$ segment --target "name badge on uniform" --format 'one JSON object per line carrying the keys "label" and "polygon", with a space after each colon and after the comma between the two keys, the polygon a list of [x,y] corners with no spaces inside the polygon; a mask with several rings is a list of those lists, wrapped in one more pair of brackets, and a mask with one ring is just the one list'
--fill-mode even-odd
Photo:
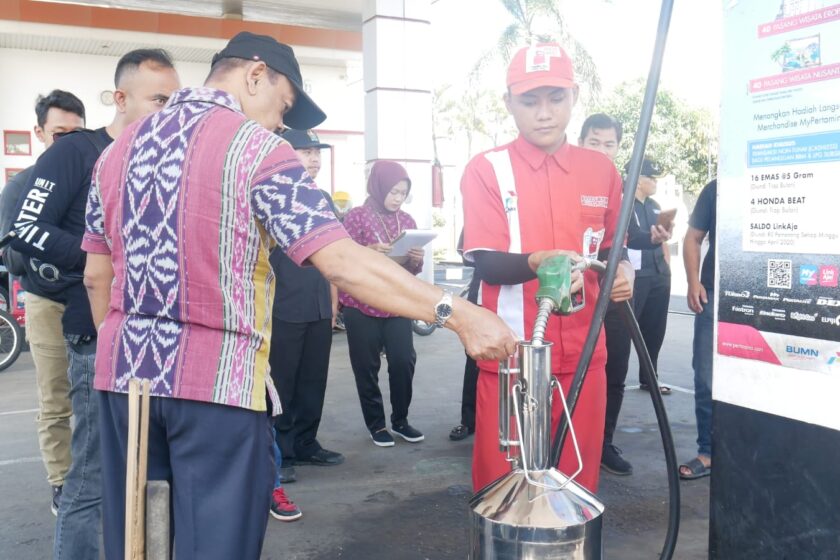
{"label": "name badge on uniform", "polygon": [[582,250],[582,255],[587,258],[593,259],[597,259],[598,257],[599,250],[605,234],[605,229],[600,229],[599,231],[595,231],[590,227],[586,229],[583,237]]}

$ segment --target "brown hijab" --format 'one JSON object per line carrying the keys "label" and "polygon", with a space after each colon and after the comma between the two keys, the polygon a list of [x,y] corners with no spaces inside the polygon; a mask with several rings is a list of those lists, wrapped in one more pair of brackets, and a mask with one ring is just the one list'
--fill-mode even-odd
{"label": "brown hijab", "polygon": [[402,180],[407,180],[409,192],[411,187],[411,181],[405,169],[399,164],[393,161],[379,160],[374,163],[370,173],[367,185],[368,197],[365,204],[370,206],[380,213],[390,213],[384,206],[385,199],[393,187]]}

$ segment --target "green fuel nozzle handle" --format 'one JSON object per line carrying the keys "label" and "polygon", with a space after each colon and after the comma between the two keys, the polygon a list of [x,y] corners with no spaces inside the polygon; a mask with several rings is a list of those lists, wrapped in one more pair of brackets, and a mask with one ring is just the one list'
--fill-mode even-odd
{"label": "green fuel nozzle handle", "polygon": [[543,260],[537,271],[539,286],[536,296],[538,307],[538,312],[535,320],[532,341],[537,344],[542,344],[550,313],[568,315],[577,311],[583,307],[583,298],[581,293],[577,301],[572,297],[571,288],[572,281],[571,276],[576,264],[568,255],[556,255]]}
{"label": "green fuel nozzle handle", "polygon": [[572,312],[573,308],[571,296],[571,276],[573,263],[569,256],[563,255],[555,255],[544,260],[540,265],[537,271],[539,286],[536,296],[538,302],[545,300],[551,301],[553,313],[567,314]]}

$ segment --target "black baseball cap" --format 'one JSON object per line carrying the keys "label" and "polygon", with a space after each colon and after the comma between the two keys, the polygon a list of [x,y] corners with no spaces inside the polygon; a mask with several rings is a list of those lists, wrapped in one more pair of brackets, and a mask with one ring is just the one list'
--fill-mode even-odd
{"label": "black baseball cap", "polygon": [[[664,174],[659,164],[652,160],[644,157],[640,173],[641,176],[656,178],[662,177]],[[629,173],[630,161],[624,166],[625,173]]]}
{"label": "black baseball cap", "polygon": [[307,130],[287,129],[279,135],[285,140],[290,143],[294,149],[301,149],[316,148],[321,149],[328,148],[331,146],[321,142],[316,133],[312,130]]}
{"label": "black baseball cap", "polygon": [[226,58],[237,58],[256,61],[263,61],[271,69],[287,77],[295,90],[296,98],[293,106],[283,117],[284,124],[297,129],[307,129],[312,128],[320,124],[326,119],[326,115],[304,91],[302,78],[299,65],[291,47],[278,41],[272,37],[243,31],[239,33],[231,39],[223,50],[215,54],[211,62],[211,66],[220,60]]}

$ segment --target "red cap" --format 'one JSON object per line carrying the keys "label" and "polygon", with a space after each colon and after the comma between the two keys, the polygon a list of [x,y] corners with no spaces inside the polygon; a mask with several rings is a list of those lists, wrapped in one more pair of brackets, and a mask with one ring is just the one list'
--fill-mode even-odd
{"label": "red cap", "polygon": [[575,85],[572,61],[565,51],[556,43],[540,43],[533,46],[521,48],[513,57],[508,68],[507,77],[507,85],[513,95],[518,95],[543,86],[570,88]]}

